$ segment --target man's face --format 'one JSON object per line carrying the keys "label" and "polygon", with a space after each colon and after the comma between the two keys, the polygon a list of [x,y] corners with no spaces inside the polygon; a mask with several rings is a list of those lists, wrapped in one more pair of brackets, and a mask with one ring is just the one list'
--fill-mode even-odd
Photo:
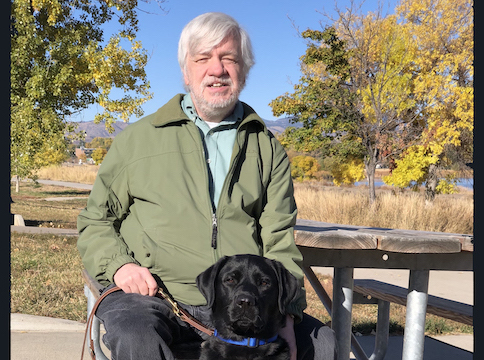
{"label": "man's face", "polygon": [[210,121],[218,122],[222,120],[232,112],[241,91],[244,85],[244,80],[242,77],[242,62],[239,43],[229,36],[219,45],[208,51],[201,50],[187,54],[186,68],[184,72],[184,80],[189,89],[198,114],[202,119]]}

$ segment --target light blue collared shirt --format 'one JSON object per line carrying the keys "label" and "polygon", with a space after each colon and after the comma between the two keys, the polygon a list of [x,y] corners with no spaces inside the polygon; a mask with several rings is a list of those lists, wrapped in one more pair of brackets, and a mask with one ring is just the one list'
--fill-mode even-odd
{"label": "light blue collared shirt", "polygon": [[230,162],[237,133],[237,128],[243,117],[243,107],[240,101],[238,101],[232,114],[223,120],[216,126],[212,128],[198,116],[190,94],[186,94],[181,102],[181,106],[185,113],[199,128],[205,151],[205,157],[208,164],[209,190],[214,210],[217,207],[223,185],[230,166]]}

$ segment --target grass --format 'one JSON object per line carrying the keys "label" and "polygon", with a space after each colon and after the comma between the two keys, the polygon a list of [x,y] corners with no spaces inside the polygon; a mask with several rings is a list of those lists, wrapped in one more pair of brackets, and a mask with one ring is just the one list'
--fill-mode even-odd
{"label": "grass", "polygon": [[[418,195],[410,192],[395,196],[388,190],[379,190],[379,200],[375,207],[368,207],[366,189],[336,188],[314,183],[296,184],[295,189],[300,218],[352,225],[360,225],[461,233],[472,233],[473,205],[472,192],[464,192],[454,195],[438,196],[433,207],[426,207]],[[63,237],[47,235],[11,233],[11,312],[54,317],[84,322],[86,315],[86,301],[83,291],[83,281],[81,277],[82,263],[76,247],[77,237]],[[78,213],[86,204],[89,191],[37,184],[30,182],[21,182],[19,193],[15,193],[15,187],[11,186],[12,203],[10,212],[22,215],[28,225],[68,228],[75,228]],[[353,331],[367,334],[376,329],[377,305],[367,305],[355,304],[353,308]],[[428,314],[426,322],[426,334],[472,333],[473,327]],[[329,315],[310,285],[306,283],[308,308],[306,312],[325,322],[331,321]],[[394,335],[402,333],[405,323],[405,307],[391,303],[390,333]],[[332,277],[317,275],[331,296],[332,294]],[[80,199],[55,202],[46,200],[48,197],[76,197]],[[70,176],[56,180],[78,181]]]}
{"label": "grass", "polygon": [[77,165],[63,166],[58,165],[41,168],[36,174],[39,179],[52,180],[75,182],[80,183],[89,184],[93,184],[99,168],[99,166],[93,165]]}
{"label": "grass", "polygon": [[[22,215],[27,226],[34,226],[76,229],[77,216],[82,208],[86,207],[89,190],[70,189],[63,187],[37,184],[33,182],[21,182],[19,193],[15,193],[15,187],[11,185],[11,194],[13,202],[11,205],[11,213]],[[79,198],[60,201],[47,201],[49,197],[75,197]]]}
{"label": "grass", "polygon": [[467,234],[473,233],[473,192],[464,188],[457,194],[447,195],[437,195],[433,205],[426,205],[423,194],[410,191],[395,194],[390,190],[380,188],[377,193],[377,201],[370,206],[366,187],[345,187],[323,186],[317,183],[295,183],[295,196],[298,208],[298,217],[302,219],[308,219],[325,222],[349,225],[381,227],[399,229]]}
{"label": "grass", "polygon": [[81,260],[75,244],[78,237],[63,237],[48,235],[11,233],[11,312],[60,318],[81,321],[85,321],[87,303],[83,291],[83,284],[80,272],[82,268]]}

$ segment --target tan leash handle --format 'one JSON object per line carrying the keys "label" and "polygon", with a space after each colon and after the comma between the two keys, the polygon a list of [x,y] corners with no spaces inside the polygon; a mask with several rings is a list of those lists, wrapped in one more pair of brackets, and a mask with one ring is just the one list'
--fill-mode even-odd
{"label": "tan leash handle", "polygon": [[214,330],[207,327],[182,308],[180,308],[176,302],[167,294],[160,287],[157,294],[159,294],[162,298],[166,300],[171,304],[173,313],[183,321],[189,324],[199,330],[210,336],[214,335]]}

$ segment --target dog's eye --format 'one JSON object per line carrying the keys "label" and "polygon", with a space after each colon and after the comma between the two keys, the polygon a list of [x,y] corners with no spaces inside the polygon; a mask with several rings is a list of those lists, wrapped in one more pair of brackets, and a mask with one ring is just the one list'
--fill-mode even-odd
{"label": "dog's eye", "polygon": [[260,286],[265,287],[271,286],[270,285],[270,281],[263,279],[261,279],[260,284]]}
{"label": "dog's eye", "polygon": [[230,284],[235,284],[236,281],[234,277],[229,276],[224,279],[225,283]]}

